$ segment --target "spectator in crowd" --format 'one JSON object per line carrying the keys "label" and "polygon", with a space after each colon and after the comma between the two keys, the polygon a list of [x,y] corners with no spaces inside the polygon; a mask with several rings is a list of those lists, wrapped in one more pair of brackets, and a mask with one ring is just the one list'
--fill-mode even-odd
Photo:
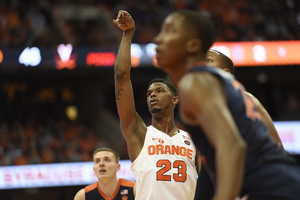
{"label": "spectator in crowd", "polygon": [[[117,12],[121,9],[127,10],[136,20],[137,27],[136,34],[133,38],[133,43],[150,43],[159,30],[161,24],[165,16],[174,10],[187,9],[198,11],[210,16],[217,29],[216,41],[245,41],[278,40],[300,40],[299,2],[295,0],[284,0],[272,1],[264,0],[249,3],[247,0],[236,0],[226,1],[214,0],[192,1],[173,0],[171,1],[124,1],[119,0],[111,1],[80,1],[76,2],[67,0],[62,1],[54,0],[49,0],[43,1],[43,4],[32,1],[29,3],[19,0],[14,1],[15,3],[6,0],[0,2],[0,46],[18,46],[35,45],[40,46],[51,45],[56,46],[61,43],[71,43],[75,46],[82,46],[86,45],[95,46],[117,46],[119,42],[119,33],[117,29],[111,26],[110,22],[114,17]],[[80,9],[90,10],[90,18],[85,18],[83,14],[74,16],[71,11],[75,8]]]}

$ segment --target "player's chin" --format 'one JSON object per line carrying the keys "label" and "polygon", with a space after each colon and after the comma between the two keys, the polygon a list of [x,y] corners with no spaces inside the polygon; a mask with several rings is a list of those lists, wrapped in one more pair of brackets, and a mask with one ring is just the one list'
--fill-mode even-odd
{"label": "player's chin", "polygon": [[165,65],[166,67],[165,63],[167,62],[163,62],[165,61],[161,58],[159,59],[157,59],[157,66],[162,69],[165,69]]}
{"label": "player's chin", "polygon": [[155,114],[160,112],[162,110],[160,108],[156,107],[151,107],[153,108],[149,110],[151,114]]}
{"label": "player's chin", "polygon": [[162,64],[160,63],[164,60],[163,59],[162,55],[157,53],[155,56],[157,63],[158,65],[159,63]]}
{"label": "player's chin", "polygon": [[163,56],[159,55],[161,56],[156,56],[157,64],[158,67],[164,70],[168,68],[174,64],[174,58]]}
{"label": "player's chin", "polygon": [[99,174],[98,177],[100,179],[104,179],[108,177],[109,177],[109,175],[105,173],[101,173],[103,174]]}

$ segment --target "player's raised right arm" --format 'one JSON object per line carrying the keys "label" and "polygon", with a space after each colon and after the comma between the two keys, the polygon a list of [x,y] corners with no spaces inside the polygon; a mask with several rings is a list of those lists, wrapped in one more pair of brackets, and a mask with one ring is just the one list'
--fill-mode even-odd
{"label": "player's raised right arm", "polygon": [[124,137],[126,139],[129,152],[129,156],[132,162],[137,157],[139,153],[142,148],[146,131],[146,127],[143,121],[136,112],[132,84],[130,79],[131,61],[130,51],[132,38],[135,30],[135,25],[133,20],[129,13],[121,10],[118,14],[117,19],[112,22],[122,30],[123,30],[123,35],[116,60],[114,68],[115,78],[115,88],[116,100],[117,108],[120,119],[121,130]]}

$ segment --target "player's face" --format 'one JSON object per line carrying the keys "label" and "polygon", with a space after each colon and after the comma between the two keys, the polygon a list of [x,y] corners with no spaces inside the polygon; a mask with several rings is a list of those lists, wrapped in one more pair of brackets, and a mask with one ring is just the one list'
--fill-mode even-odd
{"label": "player's face", "polygon": [[157,113],[161,111],[161,110],[165,108],[169,108],[171,103],[172,95],[171,91],[170,90],[166,84],[158,82],[153,82],[149,87],[147,93],[147,102],[150,114],[151,113]]}
{"label": "player's face", "polygon": [[206,55],[205,62],[206,60],[207,65],[220,68],[222,69],[225,68],[224,64],[223,64],[220,56],[218,52],[211,50],[209,50]]}
{"label": "player's face", "polygon": [[186,52],[185,48],[188,40],[188,36],[186,28],[183,26],[184,18],[181,14],[176,13],[168,16],[165,20],[162,26],[160,33],[156,37],[154,41],[157,46],[156,51],[157,52],[156,57],[158,66],[167,71],[177,64],[182,62],[186,57]]}
{"label": "player's face", "polygon": [[116,176],[116,172],[120,170],[120,163],[119,165],[116,161],[116,159],[113,153],[108,151],[99,151],[101,152],[97,152],[94,156],[94,172],[98,179],[103,179],[105,178],[110,179]]}

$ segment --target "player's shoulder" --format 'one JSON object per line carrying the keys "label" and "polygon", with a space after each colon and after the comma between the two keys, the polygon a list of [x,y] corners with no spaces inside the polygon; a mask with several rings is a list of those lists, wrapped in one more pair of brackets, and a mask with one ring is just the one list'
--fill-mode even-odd
{"label": "player's shoulder", "polygon": [[134,187],[135,183],[136,182],[132,181],[126,179],[120,178],[119,181],[120,185],[128,187]]}
{"label": "player's shoulder", "polygon": [[212,83],[217,81],[217,77],[214,75],[213,74],[201,71],[200,72],[194,73],[189,73],[183,76],[181,80],[179,81],[178,86],[179,88],[184,90],[188,92],[192,92],[200,87],[203,88],[211,88],[211,85]]}
{"label": "player's shoulder", "polygon": [[209,100],[210,102],[210,95],[208,94],[215,94],[216,91],[218,91],[222,90],[222,85],[218,77],[212,74],[203,72],[198,72],[200,73],[194,73],[188,74],[183,77],[178,84],[178,88],[181,102],[190,108],[192,112],[194,105],[198,105],[202,102]]}
{"label": "player's shoulder", "polygon": [[244,91],[244,92],[248,98],[249,98],[256,103],[257,101],[258,103],[258,99],[252,94],[246,91]]}
{"label": "player's shoulder", "polygon": [[92,184],[85,187],[85,193],[86,193],[95,189],[96,188],[98,188],[98,182],[96,182]]}
{"label": "player's shoulder", "polygon": [[[180,129],[179,128],[179,132],[182,136],[182,137],[187,145],[190,145],[191,144],[195,149],[194,144],[194,143],[191,136],[187,131]],[[186,142],[187,141],[189,142]]]}
{"label": "player's shoulder", "polygon": [[178,128],[180,134],[187,136],[190,136],[188,132],[180,128]]}
{"label": "player's shoulder", "polygon": [[76,194],[74,198],[74,200],[85,200],[85,188],[83,188],[79,190]]}

